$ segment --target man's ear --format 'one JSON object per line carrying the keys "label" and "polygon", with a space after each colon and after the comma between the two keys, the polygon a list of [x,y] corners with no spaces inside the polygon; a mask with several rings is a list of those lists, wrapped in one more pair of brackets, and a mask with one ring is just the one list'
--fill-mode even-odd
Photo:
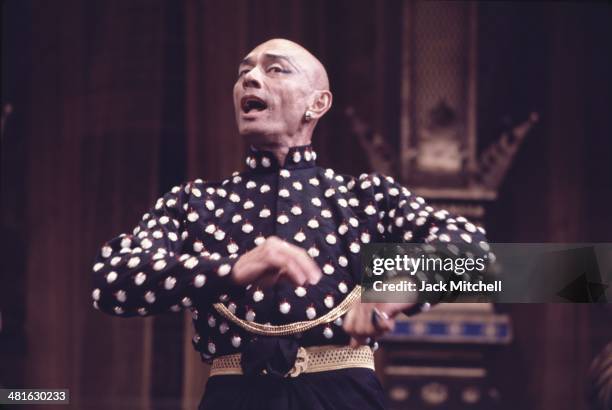
{"label": "man's ear", "polygon": [[309,110],[312,114],[312,119],[318,119],[322,117],[331,107],[333,98],[332,93],[328,90],[317,90],[315,93],[315,97],[313,102],[309,108]]}

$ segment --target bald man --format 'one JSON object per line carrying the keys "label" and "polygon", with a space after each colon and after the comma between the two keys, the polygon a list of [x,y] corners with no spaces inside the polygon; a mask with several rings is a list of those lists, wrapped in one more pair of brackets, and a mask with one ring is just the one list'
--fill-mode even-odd
{"label": "bald man", "polygon": [[486,248],[482,229],[445,211],[436,211],[391,178],[376,174],[364,174],[357,178],[318,167],[311,141],[316,124],[333,105],[327,74],[321,62],[301,46],[285,39],[274,39],[257,46],[240,62],[233,97],[238,130],[250,146],[244,172],[237,172],[221,182],[206,182],[199,179],[177,186],[157,201],[131,234],[121,234],[102,246],[94,266],[94,307],[117,317],[144,316],[187,308],[192,311],[195,333],[192,343],[203,359],[211,363],[211,373],[200,409],[384,409],[384,395],[374,372],[373,351],[376,337],[393,328],[393,318],[411,304],[360,304],[360,253],[362,245],[372,242],[461,242],[477,255]]}
{"label": "bald man", "polygon": [[[297,44],[283,39],[275,39],[266,42],[257,47],[244,58],[238,69],[238,78],[234,87],[234,103],[236,120],[240,134],[253,146],[272,151],[282,164],[290,147],[309,145],[317,122],[331,107],[332,99],[327,74],[322,64],[309,52]],[[262,106],[247,110],[250,106],[245,104],[252,101],[262,102]]]}

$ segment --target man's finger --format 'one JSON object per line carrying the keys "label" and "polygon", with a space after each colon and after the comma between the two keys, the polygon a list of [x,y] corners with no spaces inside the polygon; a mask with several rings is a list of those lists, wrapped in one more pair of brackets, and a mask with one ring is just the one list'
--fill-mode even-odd
{"label": "man's finger", "polygon": [[395,322],[393,319],[385,319],[385,320],[381,322],[379,326],[376,330],[377,331],[377,335],[381,335],[383,334],[394,330]]}
{"label": "man's finger", "polygon": [[296,284],[301,285],[308,279],[307,273],[298,259],[294,250],[294,246],[289,244],[286,242],[282,242],[282,244],[278,249],[277,257],[279,270],[290,280]]}
{"label": "man's finger", "polygon": [[296,254],[296,258],[298,262],[306,272],[309,283],[314,285],[321,279],[322,273],[319,267],[311,257],[307,253],[305,250],[295,247]]}
{"label": "man's finger", "polygon": [[278,270],[274,269],[270,269],[263,274],[258,277],[251,283],[262,288],[268,288],[273,286],[278,280],[282,275]]}
{"label": "man's finger", "polygon": [[363,345],[366,345],[367,343],[368,338],[367,337],[363,337],[355,336],[351,338],[350,345],[353,348],[357,348]]}
{"label": "man's finger", "polygon": [[371,317],[373,326],[377,333],[380,335],[393,330],[394,328],[395,322],[385,311],[378,308],[377,306],[372,309]]}
{"label": "man's finger", "polygon": [[374,307],[371,311],[371,322],[375,330],[380,332],[381,331],[385,331],[386,327],[385,326],[385,321],[389,320],[389,316],[384,311],[380,310],[376,307]]}
{"label": "man's finger", "polygon": [[287,253],[300,267],[305,274],[307,279],[310,284],[316,284],[322,275],[319,267],[314,261],[303,249],[293,245],[287,244],[289,246],[283,247],[283,251]]}
{"label": "man's finger", "polygon": [[293,259],[289,258],[287,265],[285,269],[282,273],[292,282],[296,285],[301,286],[308,280],[307,274],[303,269],[298,262]]}
{"label": "man's finger", "polygon": [[345,317],[343,321],[343,328],[346,333],[352,335],[354,331],[353,325],[354,319],[354,314],[355,308],[349,310]]}
{"label": "man's finger", "polygon": [[371,314],[372,310],[370,304],[361,304],[358,309],[355,321],[355,328],[356,334],[361,335],[371,335],[376,333],[376,329],[372,323]]}

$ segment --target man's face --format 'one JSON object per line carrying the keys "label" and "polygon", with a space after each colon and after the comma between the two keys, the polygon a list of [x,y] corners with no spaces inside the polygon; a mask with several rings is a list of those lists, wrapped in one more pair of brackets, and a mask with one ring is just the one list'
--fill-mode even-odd
{"label": "man's face", "polygon": [[287,43],[275,41],[269,41],[259,46],[246,56],[239,66],[238,71],[238,78],[234,86],[233,95],[236,120],[239,132],[244,136],[252,136],[266,142],[274,142],[276,137],[294,135],[301,126],[304,114],[307,109],[313,89],[309,75],[306,57],[298,49]]}

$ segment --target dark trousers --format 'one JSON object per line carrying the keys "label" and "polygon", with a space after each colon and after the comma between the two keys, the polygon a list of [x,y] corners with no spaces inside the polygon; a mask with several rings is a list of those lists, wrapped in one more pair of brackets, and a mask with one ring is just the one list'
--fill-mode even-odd
{"label": "dark trousers", "polygon": [[350,368],[332,371],[302,374],[295,378],[285,378],[273,376],[214,376],[208,380],[206,391],[198,408],[200,410],[347,410],[385,410],[383,390],[378,379],[372,370],[363,368]]}

